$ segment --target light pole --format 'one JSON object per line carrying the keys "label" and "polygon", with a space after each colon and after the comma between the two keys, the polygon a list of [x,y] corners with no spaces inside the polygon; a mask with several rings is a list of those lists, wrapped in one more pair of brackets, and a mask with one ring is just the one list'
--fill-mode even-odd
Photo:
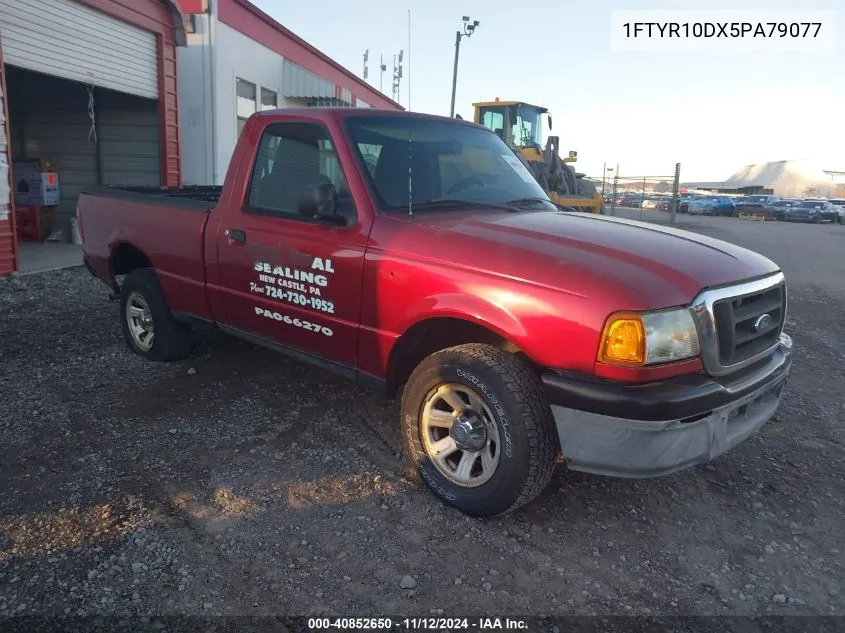
{"label": "light pole", "polygon": [[472,35],[479,24],[479,20],[471,21],[469,16],[463,16],[463,31],[456,31],[455,52],[451,100],[450,117],[454,117],[455,111],[456,86],[459,55],[460,43],[462,37],[469,37]]}
{"label": "light pole", "polygon": [[606,175],[610,172],[614,171],[614,167],[607,167],[605,162],[603,166],[602,181],[602,198],[604,199],[605,195],[605,191]]}

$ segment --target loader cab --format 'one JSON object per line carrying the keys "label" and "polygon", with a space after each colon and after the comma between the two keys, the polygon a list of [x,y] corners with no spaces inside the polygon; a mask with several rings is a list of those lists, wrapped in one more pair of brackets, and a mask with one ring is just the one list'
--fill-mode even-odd
{"label": "loader cab", "polygon": [[475,114],[474,121],[495,132],[510,146],[518,148],[543,148],[543,114],[547,115],[548,124],[551,129],[551,119],[546,108],[520,102],[500,101],[473,103]]}

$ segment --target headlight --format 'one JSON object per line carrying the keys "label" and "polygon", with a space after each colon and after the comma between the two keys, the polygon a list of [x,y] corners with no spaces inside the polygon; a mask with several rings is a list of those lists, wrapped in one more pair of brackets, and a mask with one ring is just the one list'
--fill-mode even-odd
{"label": "headlight", "polygon": [[699,356],[698,334],[690,310],[685,308],[647,313],[616,313],[608,317],[603,332],[597,361],[610,364],[640,366],[671,362]]}

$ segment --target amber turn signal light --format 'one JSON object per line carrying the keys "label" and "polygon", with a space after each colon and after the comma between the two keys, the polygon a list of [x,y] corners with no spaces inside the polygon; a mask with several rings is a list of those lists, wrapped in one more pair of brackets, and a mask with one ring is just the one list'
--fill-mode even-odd
{"label": "amber turn signal light", "polygon": [[598,357],[598,361],[603,363],[639,366],[645,364],[646,344],[645,329],[642,316],[638,314],[628,313],[618,313],[608,318],[603,331]]}

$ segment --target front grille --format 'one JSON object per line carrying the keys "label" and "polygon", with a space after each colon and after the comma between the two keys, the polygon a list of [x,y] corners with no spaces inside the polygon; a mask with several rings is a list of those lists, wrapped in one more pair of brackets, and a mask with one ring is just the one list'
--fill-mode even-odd
{"label": "front grille", "polygon": [[[778,342],[783,327],[786,307],[786,284],[782,283],[762,291],[718,300],[713,303],[719,358],[721,366],[729,366],[752,358],[775,346]],[[769,315],[770,319],[767,325],[760,323],[760,318],[764,315]]]}

